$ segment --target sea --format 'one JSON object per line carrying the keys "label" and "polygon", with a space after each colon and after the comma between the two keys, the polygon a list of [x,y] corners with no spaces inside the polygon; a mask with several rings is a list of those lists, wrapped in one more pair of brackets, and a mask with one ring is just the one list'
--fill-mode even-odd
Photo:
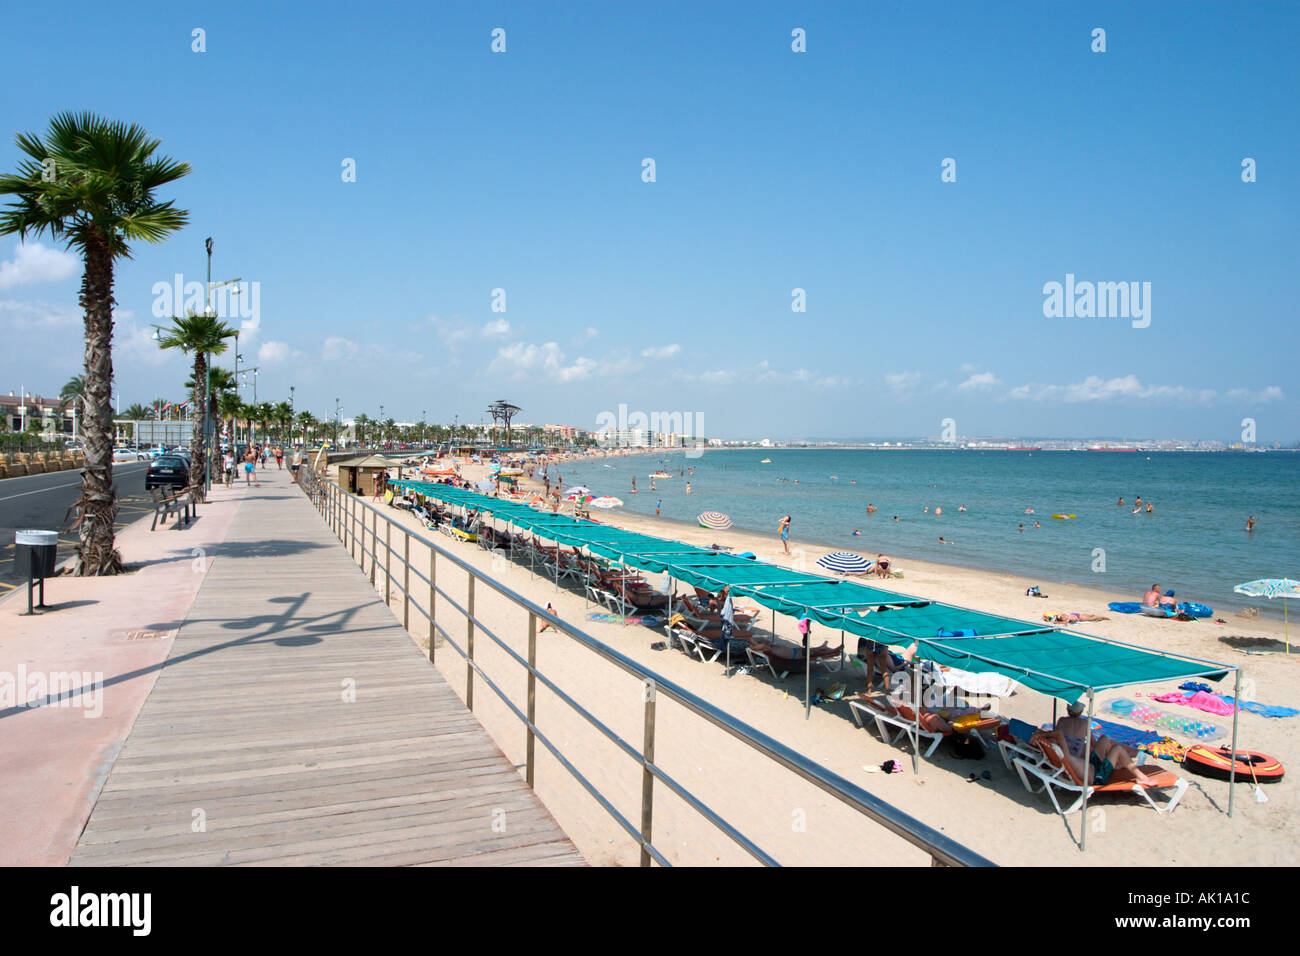
{"label": "sea", "polygon": [[[776,535],[780,518],[791,515],[791,537],[873,557],[881,551],[905,567],[906,558],[1007,572],[1047,583],[1058,581],[1096,587],[1138,600],[1151,583],[1224,613],[1255,605],[1269,618],[1281,618],[1281,601],[1234,594],[1234,585],[1262,578],[1300,578],[1300,454],[1287,452],[1229,453],[949,450],[767,449],[711,449],[692,459],[683,453],[653,453],[561,464],[564,488],[583,483],[596,495],[617,495],[627,511],[670,518],[695,523],[700,512],[717,511],[729,515],[735,528]],[[661,468],[675,477],[658,480],[652,491],[650,474]],[[1134,500],[1141,496],[1145,508],[1134,515]],[[1244,530],[1252,514],[1258,523],[1252,532]]]}

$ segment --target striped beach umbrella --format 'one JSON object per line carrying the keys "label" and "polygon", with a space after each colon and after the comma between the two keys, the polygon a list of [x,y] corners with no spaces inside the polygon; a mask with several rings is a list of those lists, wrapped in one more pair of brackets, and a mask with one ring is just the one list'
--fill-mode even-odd
{"label": "striped beach umbrella", "polygon": [[592,507],[600,508],[604,509],[622,506],[624,503],[620,498],[613,496],[603,496],[592,499],[590,503]]}
{"label": "striped beach umbrella", "polygon": [[565,496],[565,500],[572,501],[578,503],[586,503],[593,500],[591,495],[584,490],[574,490]]}
{"label": "striped beach umbrella", "polygon": [[698,516],[698,521],[700,526],[716,530],[725,530],[731,526],[731,519],[727,515],[714,511],[706,511]]}
{"label": "striped beach umbrella", "polygon": [[816,566],[838,574],[860,574],[865,573],[869,570],[871,562],[856,553],[846,552],[831,552],[816,561]]}
{"label": "striped beach umbrella", "polygon": [[1289,622],[1287,612],[1287,599],[1293,597],[1300,597],[1300,582],[1286,578],[1281,579],[1261,579],[1239,585],[1234,588],[1234,592],[1252,596],[1272,598],[1282,597],[1284,605],[1284,634],[1286,646],[1286,651],[1289,655]]}

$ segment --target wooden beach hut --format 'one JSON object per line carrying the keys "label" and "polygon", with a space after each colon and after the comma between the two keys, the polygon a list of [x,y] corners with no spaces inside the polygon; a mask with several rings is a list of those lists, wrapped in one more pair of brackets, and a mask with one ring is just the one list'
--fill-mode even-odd
{"label": "wooden beach hut", "polygon": [[337,465],[339,485],[351,493],[370,496],[374,494],[376,478],[380,473],[387,473],[389,468],[397,467],[398,463],[378,455],[367,455],[341,462]]}

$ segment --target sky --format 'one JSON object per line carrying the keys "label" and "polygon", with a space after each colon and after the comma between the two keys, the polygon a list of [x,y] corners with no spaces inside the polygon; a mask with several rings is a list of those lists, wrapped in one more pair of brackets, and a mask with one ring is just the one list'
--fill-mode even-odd
{"label": "sky", "polygon": [[[9,13],[8,82],[0,85],[0,169],[17,167],[14,131],[41,132],[60,110],[89,110],[142,125],[194,173],[163,191],[190,214],[189,225],[161,245],[140,244],[116,272],[115,392],[123,404],[183,396],[187,359],[157,350],[150,325],[179,310],[158,289],[205,279],[204,238],[214,237],[213,278],[249,282],[223,313],[240,331],[242,365],[257,367],[257,396],[325,416],[381,415],[402,421],[481,422],[496,398],[522,406],[519,421],[595,427],[601,413],[678,413],[708,437],[795,439],[938,436],[949,418],[958,435],[1238,439],[1248,418],[1260,442],[1300,440],[1296,321],[1300,8],[1293,4],[1031,3],[335,3],[24,4]],[[81,368],[80,262],[49,239],[0,237],[0,391],[54,393]],[[1050,308],[1051,284],[1126,283],[1144,314],[1089,316]]]}

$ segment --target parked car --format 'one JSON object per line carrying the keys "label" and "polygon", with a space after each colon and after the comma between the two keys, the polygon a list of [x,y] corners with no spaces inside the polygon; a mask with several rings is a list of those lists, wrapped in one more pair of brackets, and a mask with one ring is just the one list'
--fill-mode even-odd
{"label": "parked car", "polygon": [[113,453],[113,460],[116,462],[135,462],[146,460],[147,455],[137,449],[128,447],[116,447]]}
{"label": "parked car", "polygon": [[150,490],[156,487],[168,487],[182,490],[189,485],[189,461],[179,456],[164,455],[152,460],[147,470],[145,480],[145,489]]}

